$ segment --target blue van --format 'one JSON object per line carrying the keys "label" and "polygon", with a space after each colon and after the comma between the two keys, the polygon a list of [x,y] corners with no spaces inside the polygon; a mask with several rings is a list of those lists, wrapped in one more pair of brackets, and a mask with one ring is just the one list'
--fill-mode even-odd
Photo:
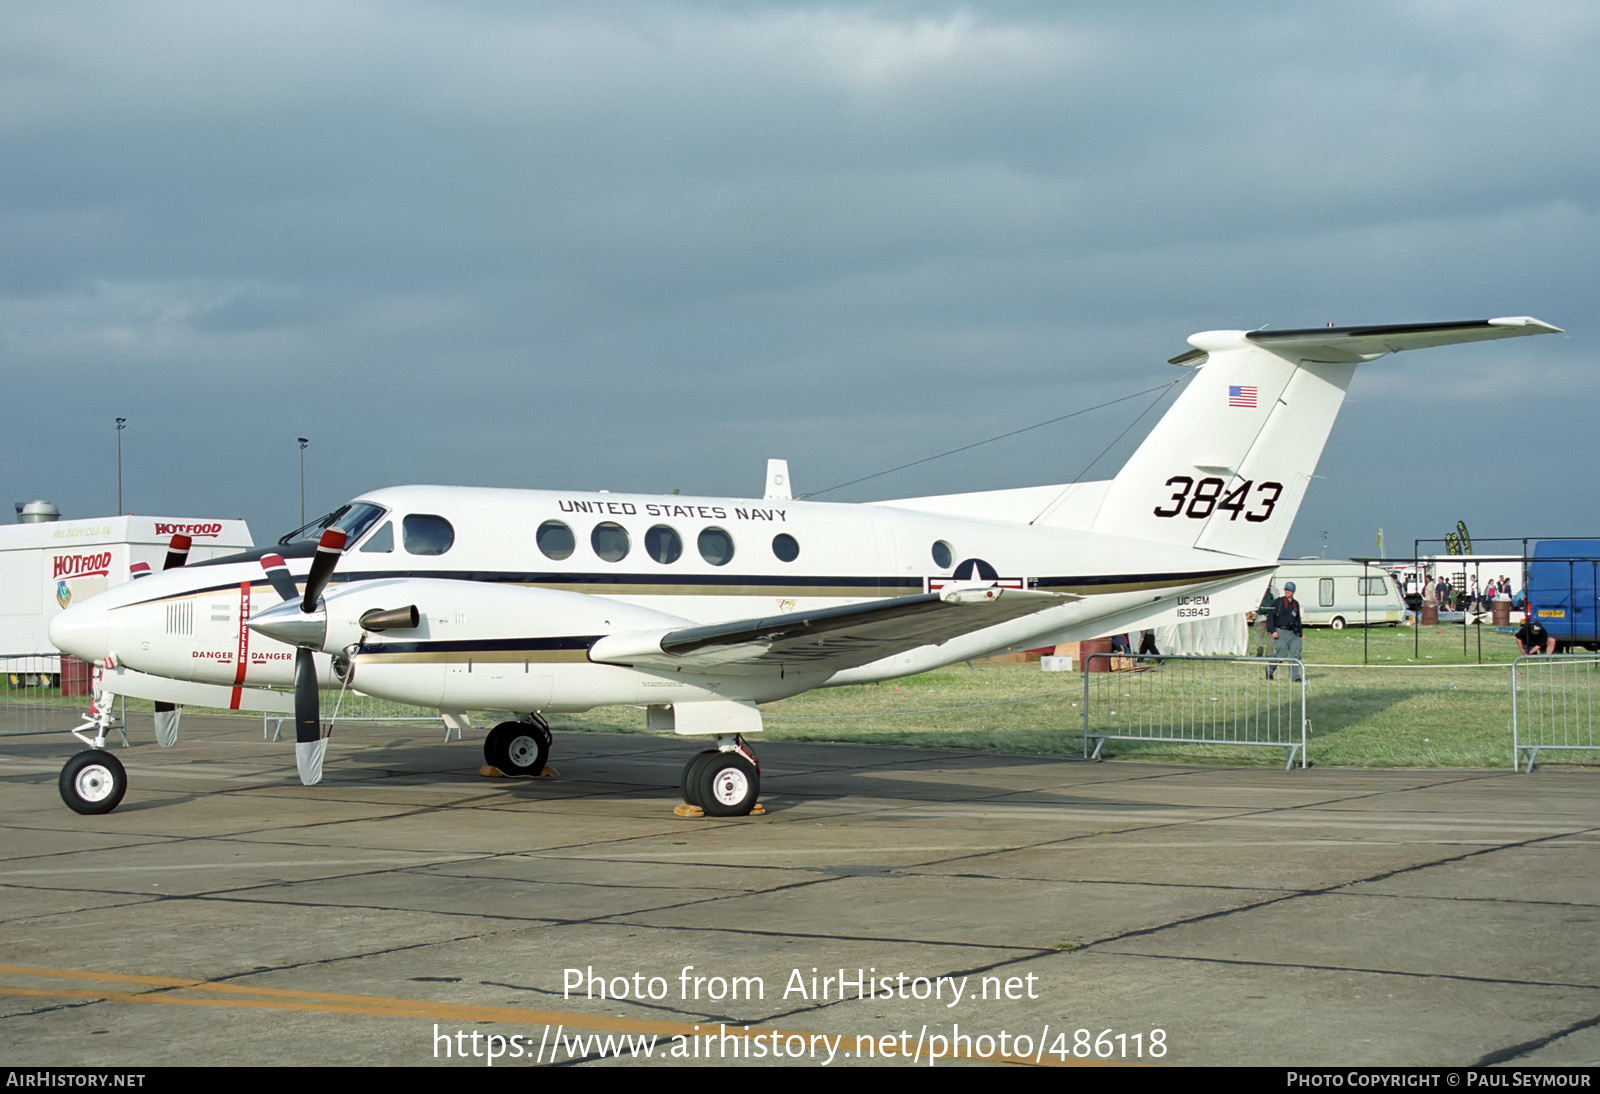
{"label": "blue van", "polygon": [[1537,619],[1556,640],[1558,653],[1580,648],[1600,652],[1600,599],[1597,595],[1597,579],[1600,575],[1600,540],[1545,540],[1536,543],[1528,565],[1527,603]]}

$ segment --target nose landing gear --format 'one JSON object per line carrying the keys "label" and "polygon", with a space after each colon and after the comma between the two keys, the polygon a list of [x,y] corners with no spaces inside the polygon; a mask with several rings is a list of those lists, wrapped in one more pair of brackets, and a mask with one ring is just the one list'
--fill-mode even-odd
{"label": "nose landing gear", "polygon": [[[109,813],[122,801],[128,785],[127,772],[119,760],[104,748],[109,730],[116,729],[126,747],[128,740],[114,714],[115,696],[97,689],[90,710],[82,724],[70,732],[90,748],[71,757],[61,770],[58,780],[58,789],[64,803],[78,814],[93,815]],[[92,738],[87,732],[93,730]]]}

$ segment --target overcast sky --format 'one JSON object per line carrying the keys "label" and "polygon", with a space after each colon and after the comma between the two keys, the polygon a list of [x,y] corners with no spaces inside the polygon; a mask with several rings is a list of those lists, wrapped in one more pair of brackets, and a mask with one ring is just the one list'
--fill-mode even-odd
{"label": "overcast sky", "polygon": [[[116,416],[124,416],[124,509],[170,516],[244,516],[261,542],[299,523],[299,436],[304,436],[308,517],[373,487],[411,482],[760,495],[768,455],[789,458],[797,491],[810,491],[1169,382],[1192,331],[1535,315],[1571,333],[1392,356],[1360,371],[1284,553],[1372,554],[1380,525],[1393,555],[1466,519],[1475,536],[1600,533],[1594,481],[1600,386],[1595,383],[1599,7],[1588,0],[985,4],[552,3],[179,0],[72,4],[15,0],[0,9],[0,341],[5,355],[0,467],[13,501],[48,497],[70,518],[116,511]],[[1155,419],[1153,410],[1091,470],[1086,466],[1150,404],[1148,396],[822,496],[858,500],[1108,477]]]}

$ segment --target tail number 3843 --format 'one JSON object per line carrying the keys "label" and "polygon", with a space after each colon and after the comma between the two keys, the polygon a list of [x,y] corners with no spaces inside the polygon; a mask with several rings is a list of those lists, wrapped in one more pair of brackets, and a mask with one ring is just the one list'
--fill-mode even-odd
{"label": "tail number 3843", "polygon": [[1242,515],[1249,522],[1263,522],[1269,519],[1283,489],[1282,484],[1275,482],[1256,483],[1245,479],[1229,491],[1224,479],[1213,477],[1203,478],[1197,481],[1188,476],[1173,476],[1164,485],[1177,488],[1167,503],[1152,510],[1155,516],[1166,518],[1184,516],[1195,519],[1206,519],[1217,511],[1228,512],[1230,522]]}

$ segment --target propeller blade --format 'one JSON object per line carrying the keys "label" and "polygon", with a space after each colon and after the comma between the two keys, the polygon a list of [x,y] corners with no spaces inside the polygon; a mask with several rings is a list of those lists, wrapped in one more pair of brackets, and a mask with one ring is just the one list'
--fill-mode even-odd
{"label": "propeller blade", "polygon": [[320,700],[313,655],[310,649],[302,647],[296,650],[294,695],[295,703],[296,743],[312,742],[321,739]]}
{"label": "propeller blade", "polygon": [[[154,728],[158,745],[164,749],[177,744],[181,709],[171,702],[156,701],[154,707]],[[192,544],[192,537],[183,533],[174,533],[171,538],[168,551],[163,566],[163,572],[185,566]],[[146,563],[134,563],[131,575],[135,579],[147,576],[152,572]]]}
{"label": "propeller blade", "polygon": [[308,649],[303,647],[296,650],[295,679],[296,762],[302,785],[313,785],[320,781],[327,740],[323,737],[320,716],[320,701],[313,653]]}
{"label": "propeller blade", "polygon": [[130,569],[130,579],[138,579],[150,576],[152,572],[148,563],[142,561],[138,561],[131,564]]}
{"label": "propeller blade", "polygon": [[321,781],[323,772],[323,764],[329,740],[324,738],[314,742],[304,743],[296,742],[296,757],[297,769],[302,785],[309,786],[315,785]]}
{"label": "propeller blade", "polygon": [[301,609],[305,614],[314,612],[346,544],[347,538],[344,532],[334,529],[328,529],[322,535],[309,574]]}
{"label": "propeller blade", "polygon": [[179,723],[182,710],[171,702],[156,700],[154,706],[154,721],[155,733],[158,744],[164,748],[172,747],[178,741]]}
{"label": "propeller blade", "polygon": [[163,567],[163,571],[183,567],[186,563],[192,543],[192,539],[189,535],[181,533],[175,533],[171,539],[168,553]]}
{"label": "propeller blade", "polygon": [[298,589],[282,556],[274,552],[262,556],[261,563],[270,583],[283,601],[288,602],[295,600],[299,595]]}

